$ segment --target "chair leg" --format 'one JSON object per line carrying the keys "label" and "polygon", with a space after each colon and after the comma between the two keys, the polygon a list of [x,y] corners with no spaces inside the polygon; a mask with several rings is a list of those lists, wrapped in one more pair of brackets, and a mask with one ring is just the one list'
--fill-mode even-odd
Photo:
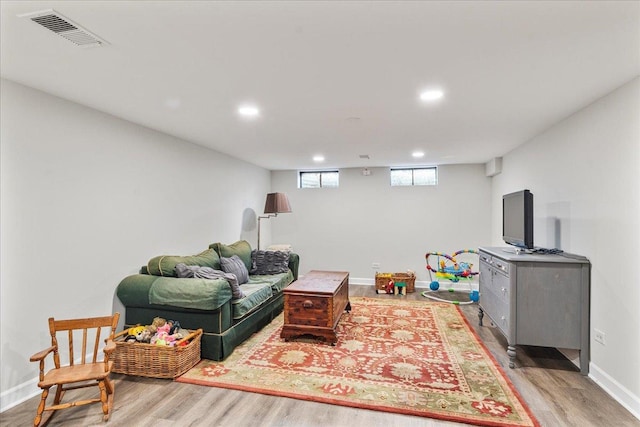
{"label": "chair leg", "polygon": [[115,393],[115,383],[114,381],[109,379],[110,378],[105,378],[105,385],[108,396],[108,400],[107,404],[108,408],[108,412],[103,416],[103,421],[108,421],[113,408],[114,397]]}
{"label": "chair leg", "polygon": [[104,416],[108,416],[108,400],[106,388],[104,380],[100,380],[98,384],[100,389],[100,396],[102,407],[102,409]]}
{"label": "chair leg", "polygon": [[41,400],[38,406],[37,410],[37,414],[34,420],[34,427],[38,427],[40,424],[46,403],[46,399],[47,399],[49,393],[49,389],[45,388],[42,393]]}
{"label": "chair leg", "polygon": [[61,402],[64,391],[63,387],[61,384],[57,384],[59,385],[56,385],[56,391],[54,400],[54,404],[57,405]]}
{"label": "chair leg", "polygon": [[113,394],[114,392],[114,381],[107,377],[104,381],[105,381],[105,385],[107,393],[109,394]]}

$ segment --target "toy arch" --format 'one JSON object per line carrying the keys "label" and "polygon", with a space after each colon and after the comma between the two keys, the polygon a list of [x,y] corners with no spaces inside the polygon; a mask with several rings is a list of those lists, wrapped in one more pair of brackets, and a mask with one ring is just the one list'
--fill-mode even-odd
{"label": "toy arch", "polygon": [[[422,292],[422,296],[439,301],[458,305],[461,304],[471,304],[479,300],[479,292],[471,289],[471,284],[469,284],[469,301],[453,301],[437,297],[431,294],[438,292],[440,285],[438,279],[445,279],[455,283],[459,282],[462,279],[470,279],[474,276],[480,273],[472,270],[473,264],[457,261],[456,256],[465,253],[478,254],[478,251],[471,249],[463,249],[455,252],[451,255],[439,252],[429,252],[425,255],[426,267],[431,281],[429,286],[430,290]],[[432,256],[437,256],[437,263],[435,267],[431,265],[429,258]],[[451,288],[447,291],[454,292]]]}

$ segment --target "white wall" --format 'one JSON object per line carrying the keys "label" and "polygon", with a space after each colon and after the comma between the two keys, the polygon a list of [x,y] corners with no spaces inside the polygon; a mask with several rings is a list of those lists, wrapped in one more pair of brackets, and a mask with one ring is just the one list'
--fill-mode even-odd
{"label": "white wall", "polygon": [[390,188],[387,168],[374,168],[368,178],[357,169],[341,169],[339,189],[298,190],[296,171],[268,171],[215,152],[4,80],[1,84],[0,127],[1,180],[0,313],[0,410],[35,392],[36,366],[28,361],[30,355],[48,345],[46,321],[48,316],[67,317],[99,315],[111,311],[116,284],[153,256],[163,253],[187,254],[198,252],[214,241],[231,242],[243,237],[255,244],[255,211],[261,214],[267,190],[287,192],[294,212],[263,221],[263,246],[270,244],[269,229],[273,229],[273,243],[291,243],[301,256],[301,274],[311,269],[347,269],[354,278],[373,279],[372,262],[380,262],[382,271],[416,270],[419,280],[428,280],[423,255],[429,251],[449,252],[488,244],[501,245],[501,195],[526,187],[535,194],[535,245],[555,247],[588,256],[592,263],[592,303],[591,326],[606,332],[606,347],[592,341],[591,376],[631,410],[640,415],[640,290],[635,273],[635,245],[640,239],[640,131],[638,127],[640,83],[637,79],[560,123],[503,158],[503,173],[492,179],[484,177],[484,165],[440,166],[438,187]]}
{"label": "white wall", "polygon": [[[534,245],[542,247],[558,247],[566,251],[587,256],[592,263],[591,282],[591,376],[640,418],[640,286],[637,271],[638,242],[640,238],[640,79],[636,79],[580,111],[503,157],[503,172],[492,180],[492,242],[501,245],[501,196],[506,193],[528,187],[534,194]],[[605,346],[594,341],[594,327],[605,333]]]}
{"label": "white wall", "polygon": [[410,269],[416,272],[418,281],[428,281],[424,254],[431,251],[451,253],[461,249],[475,248],[490,241],[490,178],[486,178],[484,165],[452,165],[438,167],[439,181],[438,186],[390,187],[389,168],[371,168],[371,176],[363,176],[360,168],[341,169],[339,188],[297,189],[297,171],[272,171],[272,190],[287,193],[293,212],[270,219],[275,243],[290,243],[301,256],[301,275],[312,269],[349,270],[352,281],[373,280],[375,273],[371,263],[380,262],[380,271],[401,272]]}
{"label": "white wall", "polygon": [[33,380],[37,375],[37,364],[28,362],[30,355],[50,345],[47,317],[67,318],[103,315],[112,311],[115,289],[122,277],[135,272],[153,256],[163,254],[192,254],[204,250],[213,241],[232,242],[242,237],[256,244],[255,212],[260,212],[270,185],[269,171],[224,155],[8,81],[1,80],[1,329],[0,333],[1,393],[0,408],[4,409],[38,390]]}

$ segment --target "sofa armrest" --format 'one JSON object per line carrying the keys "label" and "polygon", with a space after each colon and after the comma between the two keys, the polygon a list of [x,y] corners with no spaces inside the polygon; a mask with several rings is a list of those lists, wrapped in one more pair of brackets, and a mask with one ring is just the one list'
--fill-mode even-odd
{"label": "sofa armrest", "polygon": [[156,277],[144,274],[134,274],[136,275],[131,275],[122,280],[118,286],[116,292],[117,296],[125,307],[143,307],[149,304],[148,299],[149,291]]}
{"label": "sofa armrest", "polygon": [[224,279],[174,278],[140,274],[136,274],[127,277],[121,281],[117,288],[116,294],[125,307],[136,307],[143,308],[158,305],[205,310],[214,310],[232,300],[232,293],[229,283]]}
{"label": "sofa armrest", "polygon": [[288,263],[289,268],[292,272],[294,277],[294,281],[298,279],[299,261],[299,255],[295,253],[290,253],[289,260],[289,265]]}

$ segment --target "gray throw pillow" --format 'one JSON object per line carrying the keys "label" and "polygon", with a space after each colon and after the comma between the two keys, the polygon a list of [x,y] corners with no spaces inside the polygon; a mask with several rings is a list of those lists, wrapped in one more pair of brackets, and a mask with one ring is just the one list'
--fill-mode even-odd
{"label": "gray throw pillow", "polygon": [[233,274],[237,277],[238,283],[240,285],[248,282],[248,277],[249,273],[243,261],[237,255],[233,255],[233,256],[229,258],[221,257],[221,267],[224,272]]}
{"label": "gray throw pillow", "polygon": [[194,278],[194,275],[197,270],[201,267],[197,265],[192,265],[188,266],[183,263],[177,263],[174,269],[176,274],[176,277],[181,278]]}
{"label": "gray throw pillow", "polygon": [[175,266],[176,277],[181,278],[189,278],[214,279],[225,279],[230,285],[232,292],[232,299],[240,299],[246,297],[239,285],[237,277],[235,274],[213,269],[209,267],[195,266],[188,266],[183,263],[180,263]]}
{"label": "gray throw pillow", "polygon": [[273,251],[253,250],[251,254],[252,264],[251,274],[260,275],[267,275],[283,273],[287,272],[289,269],[288,262],[289,264],[289,252],[279,251]]}

